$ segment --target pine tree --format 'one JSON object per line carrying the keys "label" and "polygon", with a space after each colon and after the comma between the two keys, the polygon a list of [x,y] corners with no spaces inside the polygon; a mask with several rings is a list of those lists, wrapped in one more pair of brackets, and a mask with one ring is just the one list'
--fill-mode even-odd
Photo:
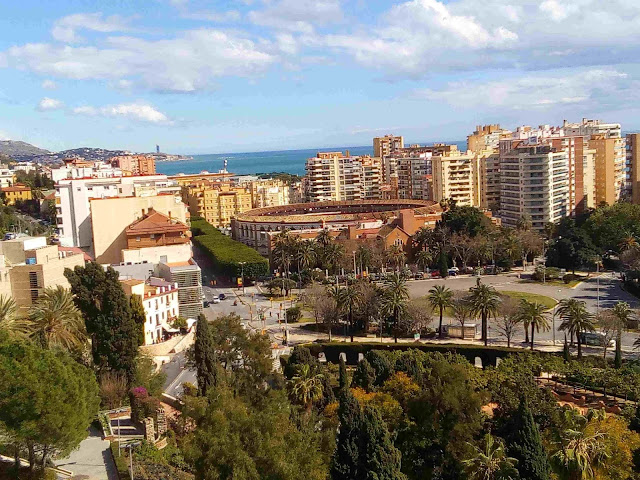
{"label": "pine tree", "polygon": [[346,367],[346,363],[342,357],[340,357],[339,364],[339,387],[341,391],[342,391],[348,387],[348,376]]}
{"label": "pine tree", "polygon": [[130,306],[133,320],[137,326],[138,332],[138,345],[140,346],[145,344],[145,329],[146,315],[142,301],[140,296],[136,295],[131,295],[130,299]]}
{"label": "pine tree", "polygon": [[362,359],[358,364],[353,376],[351,386],[353,388],[359,387],[363,389],[369,393],[373,388],[376,377],[375,371],[366,359]]}
{"label": "pine tree", "polygon": [[368,406],[364,411],[361,429],[360,466],[357,472],[366,474],[361,478],[380,480],[402,480],[407,478],[401,471],[401,452],[394,446],[387,428],[377,409]]}
{"label": "pine tree", "polygon": [[393,375],[393,367],[391,363],[388,359],[381,351],[371,350],[365,354],[365,358],[373,368],[376,374],[375,385],[377,386],[381,385]]}
{"label": "pine tree", "polygon": [[524,398],[522,398],[518,409],[514,415],[508,450],[509,454],[518,460],[517,467],[521,478],[525,478],[529,480],[549,480],[550,476],[550,469],[548,459],[544,449],[538,428],[534,420],[531,412]]}
{"label": "pine tree", "polygon": [[440,274],[442,278],[446,278],[448,275],[448,263],[447,256],[443,249],[440,254],[438,265],[440,272]]}
{"label": "pine tree", "polygon": [[362,414],[359,403],[346,387],[342,392],[340,404],[338,411],[338,417],[340,424],[336,442],[336,448],[333,455],[331,469],[331,480],[354,480],[363,478],[363,472],[359,472],[360,458],[360,435],[362,423]]}
{"label": "pine tree", "polygon": [[198,318],[194,346],[194,356],[196,371],[196,375],[199,395],[206,396],[208,390],[217,384],[217,361],[212,336],[209,327],[209,323],[204,315],[200,314]]}

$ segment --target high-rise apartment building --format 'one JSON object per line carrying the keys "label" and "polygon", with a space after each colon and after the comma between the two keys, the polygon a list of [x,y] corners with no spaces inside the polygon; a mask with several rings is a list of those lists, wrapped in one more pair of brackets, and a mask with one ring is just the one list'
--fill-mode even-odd
{"label": "high-rise apartment building", "polygon": [[306,197],[310,202],[381,199],[382,167],[380,158],[364,156],[360,157],[351,157],[348,152],[322,152],[313,157],[308,159],[306,163]]}
{"label": "high-rise apartment building", "polygon": [[493,124],[491,125],[477,126],[475,131],[467,137],[467,150],[475,152],[485,151],[489,149],[493,149],[497,151],[499,147],[499,140],[511,134],[511,132],[501,128],[499,124]]}
{"label": "high-rise apartment building", "polygon": [[631,199],[633,204],[640,204],[640,132],[626,135],[626,164],[625,168],[626,178],[626,187],[627,191],[626,196]]}
{"label": "high-rise apartment building", "polygon": [[152,175],[156,173],[155,164],[155,157],[148,155],[123,155],[110,158],[112,165],[120,169],[124,175]]}
{"label": "high-rise apartment building", "polygon": [[279,179],[258,179],[247,182],[240,182],[239,185],[250,189],[252,197],[252,208],[258,208],[285,205],[290,204],[290,188],[285,182]]}
{"label": "high-rise apartment building", "polygon": [[216,227],[229,227],[233,217],[252,208],[252,194],[250,188],[219,182],[211,182],[207,180],[203,180],[182,187],[182,197],[184,202],[188,204],[190,215],[201,217]]}
{"label": "high-rise apartment building", "polygon": [[620,199],[625,189],[626,181],[626,156],[625,139],[618,137],[613,137],[602,134],[593,134],[589,140],[589,147],[595,149],[595,197],[596,205],[604,203],[611,205]]}
{"label": "high-rise apartment building", "polygon": [[599,120],[595,120],[583,118],[580,123],[570,123],[565,120],[562,127],[565,136],[584,136],[588,138],[594,135],[602,135],[606,138],[621,138],[621,125],[618,123],[605,123]]}
{"label": "high-rise apartment building", "polygon": [[501,180],[500,209],[503,226],[516,227],[521,218],[526,217],[530,219],[535,230],[542,231],[547,223],[557,221],[570,214],[569,207],[569,155],[566,149],[557,150],[548,142],[534,144],[522,141],[504,140],[500,142],[500,176]]}
{"label": "high-rise apartment building", "polygon": [[402,136],[387,135],[382,137],[375,137],[373,140],[373,156],[375,157],[382,158],[389,155],[393,152],[404,148],[404,141]]}
{"label": "high-rise apartment building", "polygon": [[480,208],[494,212],[498,211],[500,207],[500,191],[501,187],[500,178],[500,158],[498,149],[488,149],[474,152],[477,158],[478,174],[479,204]]}
{"label": "high-rise apartment building", "polygon": [[437,202],[444,200],[450,200],[459,206],[479,206],[479,163],[478,156],[471,152],[461,152],[456,150],[442,155],[435,155],[431,158],[432,164],[432,199]]}

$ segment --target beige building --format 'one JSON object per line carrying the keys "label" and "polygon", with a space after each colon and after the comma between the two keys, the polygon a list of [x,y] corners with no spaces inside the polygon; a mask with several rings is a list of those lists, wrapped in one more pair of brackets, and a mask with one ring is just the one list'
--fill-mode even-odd
{"label": "beige building", "polygon": [[375,157],[382,158],[388,155],[397,150],[404,148],[404,141],[402,136],[386,135],[382,137],[373,137],[373,156]]}
{"label": "beige building", "polygon": [[252,208],[252,194],[250,188],[241,187],[226,183],[210,182],[205,180],[182,187],[182,198],[188,205],[190,215],[200,217],[216,227],[229,227],[233,217]]}
{"label": "beige building", "polygon": [[152,175],[156,173],[155,164],[155,159],[153,156],[145,155],[123,155],[110,158],[112,165],[120,169],[123,175],[131,175],[135,176],[142,175]]}
{"label": "beige building", "polygon": [[500,124],[490,124],[492,125],[477,126],[475,131],[467,137],[467,150],[474,152],[480,152],[492,149],[498,151],[500,139],[505,138],[511,134],[511,132],[500,127]]}
{"label": "beige building", "polygon": [[346,201],[370,199],[380,199],[382,195],[380,189],[382,182],[382,164],[380,158],[365,156],[350,157],[348,150],[345,154],[341,152],[322,152],[306,161],[306,196],[309,202],[334,201]]}
{"label": "beige building", "polygon": [[611,205],[620,199],[623,193],[625,187],[626,177],[625,169],[626,163],[626,156],[625,139],[617,137],[608,137],[602,134],[597,135],[592,135],[589,141],[589,147],[595,150],[595,197],[596,205],[604,203]]}
{"label": "beige building", "polygon": [[85,258],[82,253],[66,252],[53,245],[46,245],[46,237],[20,237],[16,239],[0,242],[1,253],[0,282],[0,293],[12,296],[19,308],[26,309],[34,303],[46,288],[61,286],[69,289],[69,284],[64,274],[65,269],[85,265]]}
{"label": "beige building", "polygon": [[433,200],[437,202],[444,200],[453,200],[459,206],[480,206],[479,169],[478,156],[471,152],[453,151],[443,155],[432,156],[432,170]]}
{"label": "beige building", "polygon": [[479,196],[479,204],[480,208],[494,212],[498,211],[500,207],[500,157],[498,150],[489,149],[487,150],[481,150],[476,152],[479,178],[478,180]]}
{"label": "beige building", "polygon": [[252,197],[252,208],[260,208],[272,206],[286,205],[290,203],[290,188],[285,182],[279,179],[260,179],[249,182],[246,186],[250,189]]}
{"label": "beige building", "polygon": [[98,198],[90,200],[91,219],[93,236],[93,253],[97,262],[103,264],[113,264],[121,262],[122,251],[128,249],[126,229],[137,220],[141,219],[152,210],[161,213],[178,222],[187,223],[188,219],[187,209],[180,199],[171,194],[163,195],[136,197],[126,197]]}
{"label": "beige building", "polygon": [[627,176],[626,181],[627,193],[627,197],[631,199],[633,204],[640,204],[640,132],[626,135],[626,172]]}

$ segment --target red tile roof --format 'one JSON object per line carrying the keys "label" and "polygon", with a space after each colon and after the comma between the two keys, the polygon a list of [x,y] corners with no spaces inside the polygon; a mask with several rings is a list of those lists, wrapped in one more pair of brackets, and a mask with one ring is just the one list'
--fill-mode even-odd
{"label": "red tile roof", "polygon": [[148,214],[132,223],[126,230],[126,235],[136,235],[157,233],[178,232],[186,232],[190,229],[186,224],[173,220],[166,215],[151,209]]}

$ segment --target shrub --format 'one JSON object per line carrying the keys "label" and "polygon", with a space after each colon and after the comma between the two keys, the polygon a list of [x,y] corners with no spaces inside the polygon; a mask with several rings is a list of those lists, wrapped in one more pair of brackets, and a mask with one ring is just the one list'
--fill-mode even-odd
{"label": "shrub", "polygon": [[293,306],[295,307],[291,307],[286,310],[286,319],[288,323],[295,323],[299,322],[302,317],[302,312],[300,307],[298,306]]}
{"label": "shrub", "polygon": [[562,278],[563,282],[566,284],[568,284],[575,280],[579,279],[579,276],[574,274],[568,273],[570,274],[565,274]]}
{"label": "shrub", "polygon": [[[260,255],[256,250],[232,239],[221,232],[203,219],[198,218],[191,221],[191,228],[194,235],[194,243],[199,246],[210,259],[218,273],[231,277],[239,277],[244,269],[244,277],[257,277],[269,274],[268,260]],[[239,263],[245,263],[243,268]]]}

